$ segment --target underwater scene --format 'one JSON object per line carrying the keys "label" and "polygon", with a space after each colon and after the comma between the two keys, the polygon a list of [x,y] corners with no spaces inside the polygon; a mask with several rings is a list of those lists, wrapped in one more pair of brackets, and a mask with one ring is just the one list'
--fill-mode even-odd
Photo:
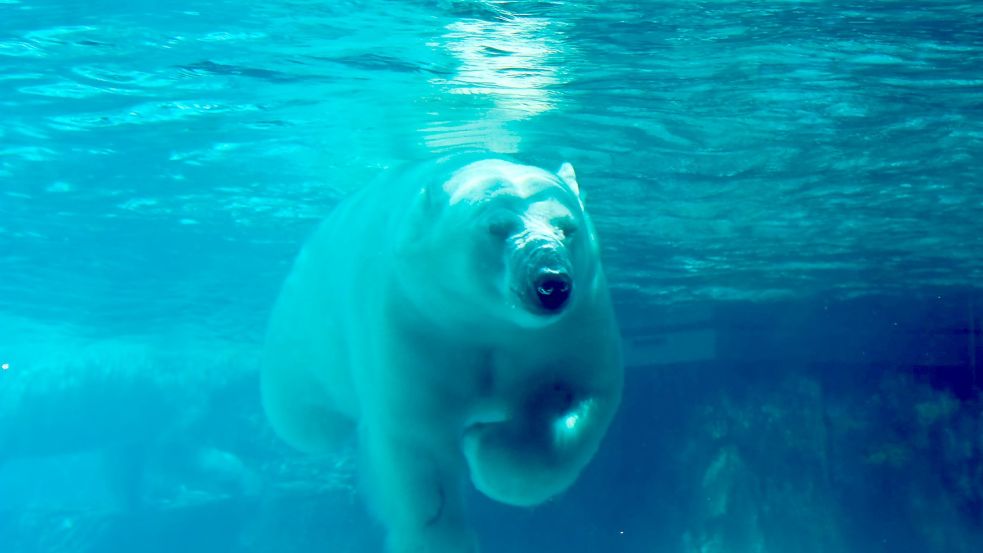
{"label": "underwater scene", "polygon": [[0,0],[0,550],[4,553],[232,552],[253,553],[977,553],[983,550],[983,3],[967,0],[611,0],[87,0]]}

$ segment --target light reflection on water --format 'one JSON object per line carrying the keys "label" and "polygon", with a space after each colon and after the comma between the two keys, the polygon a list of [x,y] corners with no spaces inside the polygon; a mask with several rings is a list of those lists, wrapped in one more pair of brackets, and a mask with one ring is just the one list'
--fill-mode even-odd
{"label": "light reflection on water", "polygon": [[[903,8],[890,2],[837,11],[824,3],[646,2],[581,3],[393,2],[381,1],[331,3],[95,4],[83,10],[52,3],[4,3],[0,27],[0,103],[7,114],[0,129],[0,174],[5,180],[5,262],[15,276],[0,285],[19,310],[28,310],[36,284],[72,277],[71,285],[54,286],[63,314],[109,309],[92,303],[102,289],[129,291],[101,301],[153,312],[156,297],[192,307],[206,296],[210,269],[251,275],[250,282],[272,289],[297,243],[339,197],[403,160],[474,148],[509,154],[551,166],[569,159],[578,171],[601,234],[618,301],[669,303],[688,299],[790,297],[833,291],[850,296],[878,290],[975,284],[983,277],[981,236],[983,125],[974,60],[983,54],[983,35],[970,21],[980,8],[948,1]],[[239,305],[240,316],[259,323],[264,303],[258,299]],[[156,276],[163,266],[174,272],[162,289]],[[167,255],[145,249],[151,242],[171,249]]]}

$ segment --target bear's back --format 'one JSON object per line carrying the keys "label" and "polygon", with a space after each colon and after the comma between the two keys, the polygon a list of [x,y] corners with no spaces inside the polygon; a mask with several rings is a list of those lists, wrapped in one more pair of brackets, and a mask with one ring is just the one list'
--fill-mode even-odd
{"label": "bear's back", "polygon": [[342,200],[321,223],[298,255],[275,303],[268,327],[262,362],[262,392],[264,407],[273,426],[286,441],[301,450],[317,452],[332,448],[348,438],[361,410],[353,376],[353,357],[364,344],[364,339],[385,322],[371,320],[379,311],[371,307],[385,283],[393,257],[394,242],[399,240],[423,189],[441,178],[434,162],[395,169]]}

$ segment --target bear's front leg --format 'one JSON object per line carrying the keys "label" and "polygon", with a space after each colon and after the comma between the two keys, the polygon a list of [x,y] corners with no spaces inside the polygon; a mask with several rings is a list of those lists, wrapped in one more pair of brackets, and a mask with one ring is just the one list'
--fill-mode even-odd
{"label": "bear's front leg", "polygon": [[415,440],[410,431],[388,432],[363,426],[360,446],[362,458],[360,473],[370,504],[387,529],[387,552],[392,553],[477,553],[478,549],[475,537],[465,517],[463,468],[454,457],[448,458],[433,450],[432,446]]}

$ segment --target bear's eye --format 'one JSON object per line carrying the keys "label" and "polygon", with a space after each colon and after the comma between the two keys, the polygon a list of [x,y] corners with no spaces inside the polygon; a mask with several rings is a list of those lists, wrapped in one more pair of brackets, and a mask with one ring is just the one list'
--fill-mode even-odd
{"label": "bear's eye", "polygon": [[553,222],[554,227],[556,228],[563,234],[564,238],[567,238],[574,234],[577,230],[576,224],[574,220],[570,218],[561,218]]}
{"label": "bear's eye", "polygon": [[489,218],[487,225],[489,233],[500,238],[506,238],[514,234],[518,230],[519,224],[518,218],[513,215],[507,214],[496,214]]}

